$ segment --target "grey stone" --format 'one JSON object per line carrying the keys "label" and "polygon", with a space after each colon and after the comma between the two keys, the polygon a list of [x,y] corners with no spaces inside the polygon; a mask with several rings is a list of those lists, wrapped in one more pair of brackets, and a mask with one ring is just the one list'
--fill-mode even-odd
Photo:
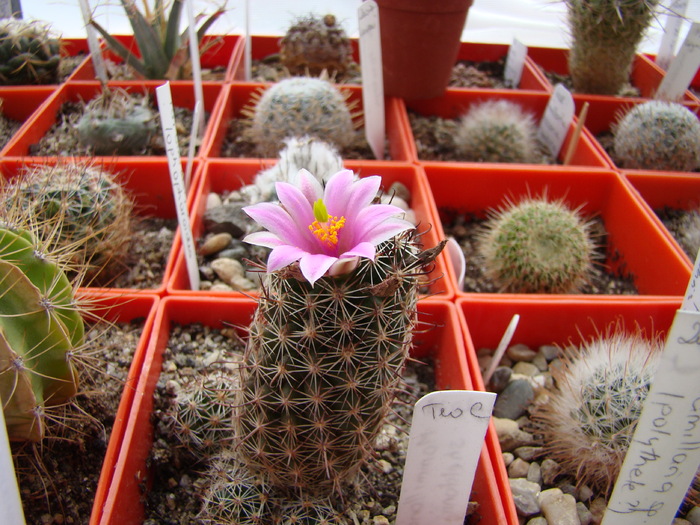
{"label": "grey stone", "polygon": [[529,463],[520,458],[516,458],[508,467],[508,474],[510,478],[526,478],[529,468]]}
{"label": "grey stone", "polygon": [[233,239],[231,234],[224,232],[212,235],[206,238],[199,248],[199,251],[202,256],[207,256],[216,254],[227,248]]}
{"label": "grey stone", "polygon": [[607,503],[605,499],[600,497],[593,500],[589,506],[589,510],[592,514],[594,523],[598,523],[602,522],[603,516],[607,508]]}
{"label": "grey stone", "polygon": [[526,413],[528,407],[534,398],[534,391],[528,380],[515,380],[510,382],[506,388],[499,394],[493,410],[494,416],[502,418],[516,419]]}
{"label": "grey stone", "polygon": [[700,525],[700,506],[694,506],[688,513],[686,517],[686,519],[692,523],[692,525]]}
{"label": "grey stone", "polygon": [[204,214],[204,227],[206,231],[213,233],[220,233],[224,232],[228,233],[235,238],[241,238],[247,231],[248,227],[252,224],[252,220],[242,209],[244,205],[241,203],[226,203],[214,208],[206,210]]}
{"label": "grey stone", "polygon": [[510,380],[513,370],[509,367],[498,367],[493,373],[489,383],[490,390],[496,393],[500,393],[508,384]]}
{"label": "grey stone", "polygon": [[548,525],[547,521],[544,517],[540,516],[531,519],[527,521],[526,525]]}
{"label": "grey stone", "polygon": [[541,467],[543,482],[546,485],[552,485],[557,477],[561,472],[561,468],[559,464],[555,461],[549,458],[545,458],[541,463]]}
{"label": "grey stone", "polygon": [[397,181],[392,184],[389,188],[387,194],[391,196],[391,195],[395,195],[395,196],[400,198],[407,202],[411,202],[411,193],[407,186],[402,183]]}
{"label": "grey stone", "polygon": [[515,449],[514,452],[515,456],[527,461],[531,461],[537,458],[542,455],[543,451],[543,447],[531,446],[523,446]]}
{"label": "grey stone", "polygon": [[534,358],[532,362],[532,364],[536,366],[540,372],[544,372],[548,370],[548,363],[544,355],[540,353],[538,353]]}
{"label": "grey stone", "polygon": [[525,376],[530,377],[534,376],[540,372],[539,368],[530,362],[520,361],[515,364],[512,369],[513,374],[519,374]]}
{"label": "grey stone", "polygon": [[220,257],[211,262],[211,266],[214,271],[220,280],[229,285],[234,287],[234,283],[237,279],[244,278],[244,271],[240,262],[234,259]]}
{"label": "grey stone", "polygon": [[[593,491],[588,485],[582,484],[576,488],[575,496],[579,502],[580,501],[585,502],[590,500],[593,496]],[[700,523],[699,523],[695,525],[700,525]]]}
{"label": "grey stone", "polygon": [[537,496],[540,491],[540,485],[530,482],[523,478],[515,478],[509,480],[510,485],[514,500],[517,513],[521,516],[530,516],[539,512],[540,508],[539,504],[537,500]]}
{"label": "grey stone", "polygon": [[503,461],[506,467],[508,467],[514,460],[515,458],[512,452],[502,452],[502,455]]}
{"label": "grey stone", "polygon": [[533,443],[533,435],[521,430],[515,421],[508,419],[494,417],[492,419],[502,450],[509,452],[519,447]]}
{"label": "grey stone", "polygon": [[593,516],[589,510],[584,503],[580,501],[576,503],[577,512],[581,525],[591,525],[593,522]]}
{"label": "grey stone", "polygon": [[528,362],[533,360],[537,353],[526,345],[522,344],[516,344],[509,347],[506,351],[506,353],[510,359],[511,359],[515,362],[524,361]]}
{"label": "grey stone", "polygon": [[538,500],[541,510],[549,525],[580,525],[576,502],[575,498],[569,494],[564,494],[558,489],[550,489],[540,493]]}
{"label": "grey stone", "polygon": [[527,480],[541,485],[542,481],[541,468],[538,462],[534,462],[529,463],[528,471],[526,475]]}
{"label": "grey stone", "polygon": [[671,525],[691,525],[691,522],[682,518],[679,518],[677,517],[672,520]]}
{"label": "grey stone", "polygon": [[549,362],[553,360],[559,356],[560,352],[560,348],[554,345],[543,345],[539,347],[538,352],[540,355],[544,356],[547,361]]}

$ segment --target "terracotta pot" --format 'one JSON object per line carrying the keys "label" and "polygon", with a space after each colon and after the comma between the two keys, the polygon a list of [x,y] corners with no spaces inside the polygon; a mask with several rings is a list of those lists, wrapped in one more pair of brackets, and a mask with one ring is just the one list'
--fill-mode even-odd
{"label": "terracotta pot", "polygon": [[[128,426],[102,516],[101,525],[134,525],[142,522],[145,515],[143,490],[148,491],[153,479],[147,463],[153,439],[151,416],[153,405],[153,393],[160,375],[163,354],[173,324],[185,325],[193,323],[202,323],[210,327],[244,326],[249,323],[255,308],[255,302],[247,299],[233,299],[173,296],[162,300],[156,317],[153,334],[137,387],[134,402],[128,421]],[[472,389],[473,384],[468,372],[464,342],[454,305],[448,302],[427,300],[419,303],[419,317],[434,329],[418,333],[412,355],[418,359],[431,359],[435,364],[435,381],[438,389]],[[504,497],[494,475],[493,463],[501,460],[492,457],[488,447],[483,446],[470,499],[479,503],[478,513],[482,523],[518,523],[505,520],[506,513],[502,503]],[[492,426],[487,433],[487,439],[495,439]]]}
{"label": "terracotta pot", "polygon": [[[434,203],[423,173],[412,165],[377,161],[348,161],[344,165],[361,176],[381,175],[385,190],[395,182],[400,182],[408,188],[412,196],[410,206],[416,214],[419,231],[425,232],[421,237],[421,242],[427,249],[437,245],[444,237],[441,230]],[[241,185],[251,183],[257,173],[272,164],[272,160],[264,166],[259,161],[243,160],[213,160],[208,162],[204,171],[192,206],[191,223],[195,242],[200,242],[206,233],[204,226],[204,214],[209,193],[223,194],[239,189]],[[196,296],[240,297],[242,292],[202,291],[191,291],[183,250],[179,249],[168,286],[168,293],[181,295]],[[453,280],[448,277],[446,254],[442,253],[438,258],[428,278],[430,282],[429,291],[430,296],[441,299],[451,299],[454,295]],[[257,292],[246,292],[245,295],[257,295]],[[178,247],[181,239],[178,233]]]}
{"label": "terracotta pot", "polygon": [[443,0],[438,2],[430,0],[377,0],[379,13],[384,85],[385,95],[399,97],[409,100],[436,97],[443,93],[448,83],[459,49],[461,35],[465,25],[468,11],[474,0]]}
{"label": "terracotta pot", "polygon": [[[530,195],[539,196],[545,191],[550,199],[562,199],[571,208],[580,210],[584,217],[602,219],[607,233],[606,259],[599,262],[608,272],[632,277],[638,292],[637,300],[656,300],[661,296],[682,296],[685,292],[691,272],[686,259],[681,256],[630,189],[615,172],[580,168],[530,167],[501,165],[467,166],[457,163],[423,163],[438,211],[444,219],[447,209],[484,219],[488,210],[502,206],[506,200],[517,202],[521,197]],[[587,301],[604,297],[611,302],[631,300],[628,295],[566,294],[562,296],[572,300]],[[522,299],[523,294],[484,294],[457,290],[457,298],[490,296]],[[531,298],[551,299],[553,295],[541,294],[526,294]]]}

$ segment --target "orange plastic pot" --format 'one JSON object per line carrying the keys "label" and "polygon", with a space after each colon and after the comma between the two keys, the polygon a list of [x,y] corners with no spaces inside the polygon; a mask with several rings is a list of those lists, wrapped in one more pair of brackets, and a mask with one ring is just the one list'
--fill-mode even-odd
{"label": "orange plastic pot", "polygon": [[[406,102],[405,107],[403,128],[409,136],[405,139],[409,146],[412,159],[418,161],[425,160],[420,158],[415,144],[415,140],[407,112],[412,111],[423,116],[435,116],[445,119],[457,119],[465,114],[471,106],[491,100],[505,100],[518,105],[524,110],[530,112],[539,121],[544,113],[550,98],[549,93],[538,93],[513,90],[484,90],[480,89],[458,90],[449,89],[442,97],[425,100]],[[570,166],[588,166],[594,168],[610,168],[609,161],[588,131],[583,128],[570,161]],[[575,116],[569,128],[557,160],[563,162],[569,146],[575,135],[575,129],[577,120]]]}
{"label": "orange plastic pot", "polygon": [[[242,51],[241,45],[241,37],[237,35],[205,35],[202,40],[202,44],[204,51],[200,56],[200,64],[202,69],[214,69],[225,72],[223,81],[229,81],[233,79],[233,73],[239,63]],[[96,81],[96,77],[92,60],[89,56],[69,78],[68,81],[75,82]],[[135,56],[140,58],[140,54],[133,35],[113,35]],[[123,60],[106,46],[103,41],[103,58],[108,59],[118,64],[122,64]],[[173,82],[183,82],[181,79]]]}
{"label": "orange plastic pot", "polygon": [[[0,100],[2,104],[1,109],[3,115],[7,118],[23,124],[29,120],[30,118],[54,92],[57,88],[45,86],[26,86],[16,87],[0,87]],[[22,130],[22,125],[15,134],[0,150],[0,156],[2,156]]]}
{"label": "orange plastic pot", "polygon": [[[610,272],[633,276],[639,294],[637,299],[656,300],[661,296],[682,296],[685,292],[690,276],[688,265],[636,197],[631,189],[616,172],[578,168],[555,168],[504,166],[497,169],[486,166],[466,166],[455,163],[425,163],[425,171],[439,214],[448,209],[485,219],[488,210],[502,206],[506,200],[517,202],[521,197],[545,194],[551,199],[561,199],[573,209],[579,208],[584,217],[601,217],[607,232],[607,260],[599,262]],[[612,302],[629,300],[629,296],[580,294],[560,296],[573,300],[585,301],[604,297]],[[492,295],[514,299],[522,298],[523,294],[488,294],[468,293],[458,290],[456,296],[474,298]],[[552,298],[545,294],[527,294],[531,298]]]}
{"label": "orange plastic pot", "polygon": [[[17,134],[16,138],[5,151],[5,155],[21,157],[31,156],[31,146],[39,142],[54,124],[59,116],[62,105],[67,102],[80,103],[86,103],[98,95],[102,89],[99,82],[70,82],[62,86],[49,97],[41,107],[24,126],[21,134]],[[220,96],[222,92],[222,85],[214,83],[203,83],[204,111],[209,114],[209,118],[202,142],[196,153],[199,157],[207,147],[209,138],[208,129],[216,124],[220,106]],[[194,83],[190,82],[179,82],[171,85],[172,100],[175,107],[181,107],[193,110],[195,105]],[[147,93],[152,96],[155,104],[155,90],[163,81],[150,81],[148,82],[112,82],[109,86],[123,88],[130,92],[142,94]]]}
{"label": "orange plastic pot", "polygon": [[[136,158],[126,159],[103,159],[99,164],[109,172],[115,174],[134,203],[136,215],[135,219],[153,217],[168,219],[175,219],[177,216],[167,160],[155,157],[140,159]],[[164,295],[171,275],[179,245],[179,232],[173,241],[161,281],[155,288],[139,289],[108,287],[97,288],[86,282],[83,291],[87,293],[120,294],[146,293],[158,295]],[[17,176],[18,172],[27,166],[48,164],[52,165],[61,161],[57,158],[47,158],[23,159],[11,158],[0,161],[0,171],[6,180]],[[193,163],[193,173],[197,178],[201,165],[200,160]],[[188,203],[193,199],[193,191],[188,196]],[[186,161],[182,160],[182,168],[184,173]]]}
{"label": "orange plastic pot", "polygon": [[632,172],[623,172],[624,179],[629,183],[642,200],[642,205],[648,209],[649,214],[659,227],[666,235],[669,241],[679,252],[691,268],[696,260],[688,256],[658,217],[657,212],[665,208],[683,210],[697,210],[700,205],[700,178],[699,174],[681,173],[647,172],[636,170]]}
{"label": "orange plastic pot", "polygon": [[[153,333],[136,390],[134,402],[120,454],[116,464],[114,477],[106,500],[101,525],[129,525],[141,523],[145,516],[143,489],[148,491],[151,477],[146,461],[153,443],[153,430],[150,418],[153,407],[153,393],[161,371],[162,359],[172,324],[186,325],[193,323],[202,323],[210,327],[245,326],[251,321],[256,302],[245,299],[235,299],[171,296],[161,302],[155,319]],[[420,360],[432,359],[435,364],[435,380],[437,389],[472,389],[473,384],[468,371],[464,342],[454,304],[441,301],[425,301],[419,303],[419,318],[422,322],[421,328],[433,327],[429,330],[419,330],[412,355]],[[493,462],[499,460],[491,457],[488,447],[484,446],[477,470],[471,498],[479,503],[478,511],[483,523],[506,523],[501,491],[494,476]],[[493,440],[493,427],[487,433]]]}
{"label": "orange plastic pot", "polygon": [[[253,96],[269,87],[270,83],[240,82],[234,82],[225,93],[220,118],[217,125],[211,128],[211,138],[208,144],[209,148],[203,151],[205,155],[214,158],[221,158],[221,148],[232,120],[245,118],[242,111],[245,108],[252,108],[255,104]],[[405,134],[401,128],[403,122],[401,115],[403,110],[398,99],[390,98],[385,98],[385,122],[386,138],[390,160],[399,161],[409,160],[409,146],[405,141]],[[361,113],[364,109],[362,98],[362,90],[361,86],[343,85],[337,85],[338,89],[348,97],[348,104],[354,105],[353,113],[358,113],[354,120],[358,127],[362,125]]]}
{"label": "orange plastic pot", "polygon": [[[382,177],[383,186],[386,190],[395,182],[401,182],[408,188],[412,195],[410,205],[416,215],[419,231],[424,232],[420,241],[426,249],[437,245],[444,237],[441,231],[434,202],[423,173],[412,165],[377,161],[347,161],[344,166],[361,176],[378,175]],[[258,161],[232,160],[209,161],[204,170],[192,207],[191,222],[194,239],[200,239],[205,235],[203,218],[209,193],[223,193],[232,191],[252,182],[256,174],[266,167]],[[179,249],[172,275],[167,288],[168,293],[183,295],[200,295],[224,297],[241,297],[241,292],[203,291],[191,291],[183,250]],[[453,280],[448,278],[448,273],[446,255],[443,253],[438,257],[428,278],[431,283],[429,287],[429,294],[440,299],[451,299],[454,295]]]}
{"label": "orange plastic pot", "polygon": [[[654,302],[629,299],[615,302],[605,301],[582,302],[572,298],[540,298],[514,297],[502,298],[484,297],[457,298],[456,304],[465,339],[467,360],[471,376],[475,378],[474,387],[478,390],[486,390],[475,350],[484,348],[495,349],[514,315],[520,316],[511,344],[524,344],[534,349],[540,346],[553,344],[562,347],[579,344],[584,341],[597,337],[618,323],[626,330],[632,332],[639,328],[647,337],[662,336],[666,334],[680,305],[680,298],[669,298]],[[504,497],[503,506],[509,511],[513,523],[518,523],[516,512],[506,468],[502,460],[501,448],[497,438],[487,442],[492,457],[496,459],[495,472]]]}

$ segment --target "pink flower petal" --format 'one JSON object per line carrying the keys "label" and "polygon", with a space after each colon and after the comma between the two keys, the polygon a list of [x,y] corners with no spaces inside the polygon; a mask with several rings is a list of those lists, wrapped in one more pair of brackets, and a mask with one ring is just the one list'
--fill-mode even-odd
{"label": "pink flower petal", "polygon": [[308,237],[308,226],[313,223],[314,219],[312,206],[301,191],[290,183],[278,182],[276,185],[277,195],[281,203],[287,212],[294,221],[298,230]]}
{"label": "pink flower petal", "polygon": [[301,232],[290,215],[280,206],[272,203],[260,203],[252,206],[244,207],[243,211],[259,224],[281,239],[284,243],[297,246],[304,249],[312,250],[313,248],[305,232]]}
{"label": "pink flower petal", "polygon": [[298,187],[307,200],[312,205],[318,199],[323,197],[323,188],[320,182],[308,170],[301,168],[292,182],[292,183]]}
{"label": "pink flower petal", "polygon": [[278,246],[284,245],[285,243],[279,239],[276,235],[270,232],[266,231],[262,231],[258,232],[255,232],[248,235],[242,241],[251,244],[270,248],[274,248]]}
{"label": "pink flower petal", "polygon": [[332,176],[327,182],[323,199],[329,214],[339,216],[344,214],[348,202],[352,194],[352,189],[354,178],[354,173],[350,170],[341,170]]}
{"label": "pink flower petal", "polygon": [[414,225],[407,221],[395,218],[391,218],[374,227],[363,236],[362,240],[376,245],[389,239],[407,230],[414,228]]}
{"label": "pink flower petal", "polygon": [[300,269],[305,278],[309,281],[312,286],[316,281],[322,277],[331,266],[339,258],[320,254],[312,254],[306,253],[300,260]]}
{"label": "pink flower petal", "polygon": [[297,261],[308,253],[294,246],[284,245],[273,249],[268,258],[267,265],[267,271],[271,272],[285,267],[292,263]]}
{"label": "pink flower petal", "polygon": [[368,259],[374,260],[376,254],[376,250],[375,245],[369,242],[361,242],[355,246],[351,249],[343,253],[340,257],[342,258],[351,256],[367,258]]}
{"label": "pink flower petal", "polygon": [[343,214],[349,221],[354,221],[358,214],[370,204],[376,196],[381,184],[381,178],[378,176],[370,176],[365,178],[355,181],[352,188],[351,196],[345,204],[345,209]]}
{"label": "pink flower petal", "polygon": [[361,210],[355,219],[352,224],[352,243],[356,243],[366,239],[364,237],[378,225],[387,220],[395,217],[404,213],[402,209],[393,205],[383,204],[368,206]]}

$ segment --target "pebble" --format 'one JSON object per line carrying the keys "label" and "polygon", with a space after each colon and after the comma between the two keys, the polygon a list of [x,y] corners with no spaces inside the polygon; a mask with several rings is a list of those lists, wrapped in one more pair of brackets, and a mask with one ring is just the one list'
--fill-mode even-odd
{"label": "pebble", "polygon": [[514,420],[525,414],[528,407],[534,398],[534,390],[527,380],[515,380],[510,382],[506,388],[499,394],[493,410],[493,415],[500,418],[508,418]]}
{"label": "pebble", "polygon": [[692,525],[700,525],[700,506],[694,506],[688,513],[686,517],[686,519],[692,523]]}
{"label": "pebble", "polygon": [[229,233],[224,232],[209,236],[201,245],[199,251],[202,256],[209,256],[220,252],[229,246],[233,238]]}
{"label": "pebble", "polygon": [[594,523],[598,523],[602,522],[603,516],[607,508],[607,503],[604,498],[600,497],[593,500],[589,506],[589,510],[593,517]]}
{"label": "pebble", "polygon": [[524,446],[514,449],[515,456],[520,458],[526,461],[531,461],[535,459],[542,454],[544,448],[535,446]]}
{"label": "pebble", "polygon": [[522,431],[514,420],[503,418],[493,417],[494,426],[503,452],[509,452],[514,450],[519,447],[533,443],[533,438],[532,434]]}
{"label": "pebble", "polygon": [[222,205],[222,200],[218,193],[214,192],[210,192],[207,196],[205,209],[208,210]]}
{"label": "pebble", "polygon": [[548,363],[544,355],[540,353],[538,353],[534,358],[532,362],[532,364],[536,366],[540,372],[546,372],[548,369]]}
{"label": "pebble", "polygon": [[213,233],[227,232],[235,238],[241,238],[246,232],[250,224],[250,217],[242,211],[243,203],[227,203],[216,207],[206,210],[204,216],[204,230]]}
{"label": "pebble", "polygon": [[373,525],[390,525],[390,523],[386,516],[381,515],[383,516],[377,516],[373,517]]}
{"label": "pebble", "polygon": [[671,521],[671,525],[692,525],[690,524],[692,523],[687,520],[680,518],[674,518],[672,522]]}
{"label": "pebble", "polygon": [[520,458],[516,458],[508,467],[507,471],[510,478],[526,478],[529,470],[530,464],[526,461]]}
{"label": "pebble", "polygon": [[529,362],[522,361],[515,364],[512,369],[513,374],[519,374],[525,376],[529,378],[536,375],[540,372],[539,368],[533,364]]}
{"label": "pebble", "polygon": [[523,478],[508,479],[509,481],[514,500],[516,509],[519,515],[524,516],[530,516],[540,512],[540,506],[537,500],[537,496],[540,491],[540,486]]}
{"label": "pebble", "polygon": [[244,269],[240,262],[234,259],[224,258],[219,258],[211,262],[212,268],[218,277],[220,279],[225,283],[233,286],[234,282],[237,278],[244,278]]}
{"label": "pebble", "polygon": [[509,347],[506,352],[509,358],[516,362],[525,361],[529,362],[533,360],[537,353],[525,344],[516,344]]}
{"label": "pebble", "polygon": [[546,361],[550,362],[558,357],[560,353],[559,347],[552,345],[543,345],[539,347],[538,352],[541,355],[546,359]]}
{"label": "pebble", "polygon": [[490,390],[496,393],[500,393],[508,384],[512,375],[513,369],[509,367],[499,367],[495,369],[490,380],[489,385]]}
{"label": "pebble", "polygon": [[561,468],[559,464],[555,461],[549,458],[545,458],[541,463],[541,467],[542,477],[544,484],[548,485],[552,485],[557,477],[561,472]]}
{"label": "pebble", "polygon": [[[586,502],[590,500],[593,496],[593,490],[587,485],[583,484],[578,486],[576,490],[575,497],[576,495],[578,501]],[[693,525],[700,525],[699,523]]]}
{"label": "pebble", "polygon": [[411,193],[407,186],[402,183],[397,181],[391,184],[387,193],[389,195],[394,195],[397,197],[402,199],[407,202],[411,202]]}
{"label": "pebble", "polygon": [[502,452],[502,456],[505,466],[507,467],[513,462],[515,458],[513,454],[510,452]]}
{"label": "pebble", "polygon": [[576,501],[574,497],[568,494],[563,494],[559,489],[550,489],[541,493],[539,499],[541,510],[549,525],[581,525],[577,509]]}
{"label": "pebble", "polygon": [[581,525],[591,525],[593,522],[593,516],[585,504],[579,501],[576,505],[578,515]]}
{"label": "pebble", "polygon": [[547,520],[543,517],[539,516],[528,520],[526,525],[548,525]]}
{"label": "pebble", "polygon": [[542,481],[541,468],[538,462],[530,462],[526,476],[527,480],[541,485]]}
{"label": "pebble", "polygon": [[385,474],[390,474],[394,469],[391,463],[390,462],[383,459],[379,459],[381,460],[377,461],[377,465],[381,471]]}

